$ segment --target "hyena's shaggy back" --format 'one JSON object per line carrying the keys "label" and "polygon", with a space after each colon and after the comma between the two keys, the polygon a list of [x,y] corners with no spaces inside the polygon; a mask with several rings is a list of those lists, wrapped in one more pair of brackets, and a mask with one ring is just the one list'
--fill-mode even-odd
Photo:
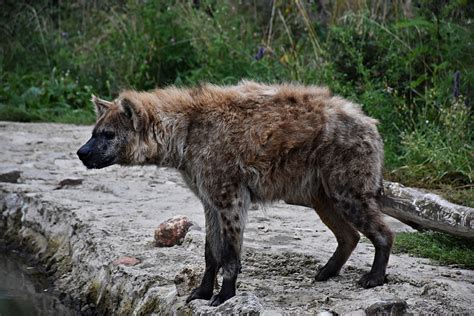
{"label": "hyena's shaggy back", "polygon": [[102,168],[116,163],[124,165],[141,164],[177,167],[191,188],[202,201],[206,219],[206,240],[205,249],[206,269],[200,286],[191,293],[187,301],[199,298],[211,299],[218,270],[222,267],[223,281],[220,292],[212,298],[211,305],[218,305],[234,295],[237,276],[240,270],[240,256],[247,211],[251,202],[266,202],[281,199],[289,203],[313,207],[338,240],[338,247],[329,261],[316,275],[316,280],[325,280],[338,274],[359,240],[359,231],[368,237],[375,246],[375,256],[371,271],[363,276],[359,282],[364,288],[383,284],[388,260],[394,236],[381,219],[378,200],[381,193],[383,146],[376,127],[376,121],[364,115],[359,106],[341,98],[332,96],[327,89],[292,85],[265,85],[252,82],[243,82],[237,86],[223,87],[206,85],[193,89],[166,88],[147,93],[130,91],[122,93],[113,103],[95,98],[98,120],[91,139],[77,153],[88,168]]}
{"label": "hyena's shaggy back", "polygon": [[[325,88],[288,85],[263,85],[250,82],[244,82],[235,87],[206,86],[190,90],[169,89],[154,91],[158,101],[163,103],[167,115],[184,115],[189,122],[185,144],[189,159],[194,161],[191,166],[203,169],[203,176],[210,179],[221,178],[224,173],[230,182],[245,182],[255,201],[267,201],[282,199],[306,205],[311,204],[322,186],[323,193],[344,195],[346,190],[355,190],[360,194],[376,194],[381,188],[383,144],[376,128],[377,121],[365,115],[358,105],[333,95]],[[155,115],[155,104],[150,104],[149,111]]]}

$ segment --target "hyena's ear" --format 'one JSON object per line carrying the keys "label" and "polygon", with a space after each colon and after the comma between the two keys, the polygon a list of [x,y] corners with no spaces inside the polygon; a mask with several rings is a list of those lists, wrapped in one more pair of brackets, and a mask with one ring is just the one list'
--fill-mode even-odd
{"label": "hyena's ear", "polygon": [[97,119],[99,119],[105,112],[113,103],[99,98],[94,95],[92,95],[92,99],[91,99],[95,106],[95,110]]}
{"label": "hyena's ear", "polygon": [[146,129],[148,119],[148,115],[139,101],[134,99],[128,98],[123,98],[120,103],[123,110],[126,116],[133,121],[133,126],[136,131],[142,131]]}

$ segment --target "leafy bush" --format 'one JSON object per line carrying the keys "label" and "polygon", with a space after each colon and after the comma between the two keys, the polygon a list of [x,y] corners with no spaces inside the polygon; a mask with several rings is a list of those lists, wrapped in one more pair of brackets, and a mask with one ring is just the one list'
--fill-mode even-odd
{"label": "leafy bush", "polygon": [[450,183],[457,185],[472,183],[474,176],[474,141],[472,133],[469,133],[469,112],[461,98],[446,106],[436,109],[440,114],[433,119],[439,122],[431,121],[434,116],[423,113],[418,116],[422,123],[416,124],[414,131],[402,133],[403,153],[400,159],[406,164],[400,171],[405,177],[416,179],[418,184],[431,185],[435,183]]}
{"label": "leafy bush", "polygon": [[[78,118],[77,123],[93,122],[93,113],[90,103],[90,97],[92,92],[111,99],[122,88],[151,89],[158,85],[163,85],[175,82],[181,73],[193,67],[194,59],[189,40],[185,40],[184,29],[179,25],[178,16],[180,12],[158,2],[130,2],[124,5],[109,5],[104,2],[103,7],[80,2],[52,4],[48,1],[39,1],[32,5],[22,1],[8,3],[0,16],[2,47],[0,63],[4,85],[0,88],[0,108],[1,118],[27,121],[48,120],[70,121],[74,117]],[[81,115],[70,116],[72,112],[83,111]]]}
{"label": "leafy bush", "polygon": [[[5,74],[3,79],[6,83],[0,87],[0,115],[5,119],[28,122],[35,121],[54,121],[60,117],[64,117],[64,121],[72,123],[87,123],[92,121],[94,117],[92,109],[89,109],[89,105],[92,88],[87,85],[80,86],[77,81],[73,80],[68,73],[62,76],[56,76],[56,69],[53,69],[50,77],[46,77],[40,81],[36,81],[40,75],[29,75],[19,76],[14,73]],[[21,94],[17,93],[21,90]]]}

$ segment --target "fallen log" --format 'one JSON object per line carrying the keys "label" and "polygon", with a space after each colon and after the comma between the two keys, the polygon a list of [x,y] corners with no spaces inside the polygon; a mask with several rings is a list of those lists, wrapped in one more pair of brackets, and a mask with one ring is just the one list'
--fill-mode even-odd
{"label": "fallen log", "polygon": [[404,186],[398,183],[384,181],[384,194],[382,200],[382,212],[399,220],[409,225],[418,230],[430,229],[460,237],[474,239],[474,208],[457,205],[447,201],[438,195],[420,190]]}

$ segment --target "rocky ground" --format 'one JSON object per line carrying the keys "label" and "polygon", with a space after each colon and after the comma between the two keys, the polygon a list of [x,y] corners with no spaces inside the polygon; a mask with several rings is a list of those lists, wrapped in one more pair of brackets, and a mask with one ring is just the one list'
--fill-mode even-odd
{"label": "rocky ground", "polygon": [[[205,301],[196,301],[189,305],[185,304],[186,286],[176,290],[175,277],[191,284],[204,269],[204,216],[200,203],[186,187],[179,175],[173,170],[150,167],[121,168],[115,166],[100,170],[86,170],[74,153],[89,138],[91,127],[49,124],[25,124],[0,122],[0,175],[0,236],[10,242],[19,243],[38,258],[48,270],[63,298],[75,302],[84,314],[101,313],[130,314],[211,314],[230,311],[269,315],[286,314],[312,314],[323,312],[369,314],[380,308],[404,310],[411,313],[474,313],[474,271],[450,266],[440,266],[428,260],[393,253],[388,269],[389,283],[381,287],[362,289],[357,284],[358,278],[370,269],[374,251],[371,244],[362,239],[340,276],[325,282],[312,282],[316,271],[329,258],[336,246],[335,238],[321,222],[313,210],[279,203],[265,208],[254,207],[250,212],[245,235],[242,273],[239,278],[237,297],[216,308],[207,307]],[[188,233],[182,245],[158,249],[154,244],[154,232],[158,224],[176,215],[185,215],[196,223]],[[394,231],[407,231],[408,227],[394,219],[386,217]],[[118,260],[123,257],[133,257],[136,261]]]}

